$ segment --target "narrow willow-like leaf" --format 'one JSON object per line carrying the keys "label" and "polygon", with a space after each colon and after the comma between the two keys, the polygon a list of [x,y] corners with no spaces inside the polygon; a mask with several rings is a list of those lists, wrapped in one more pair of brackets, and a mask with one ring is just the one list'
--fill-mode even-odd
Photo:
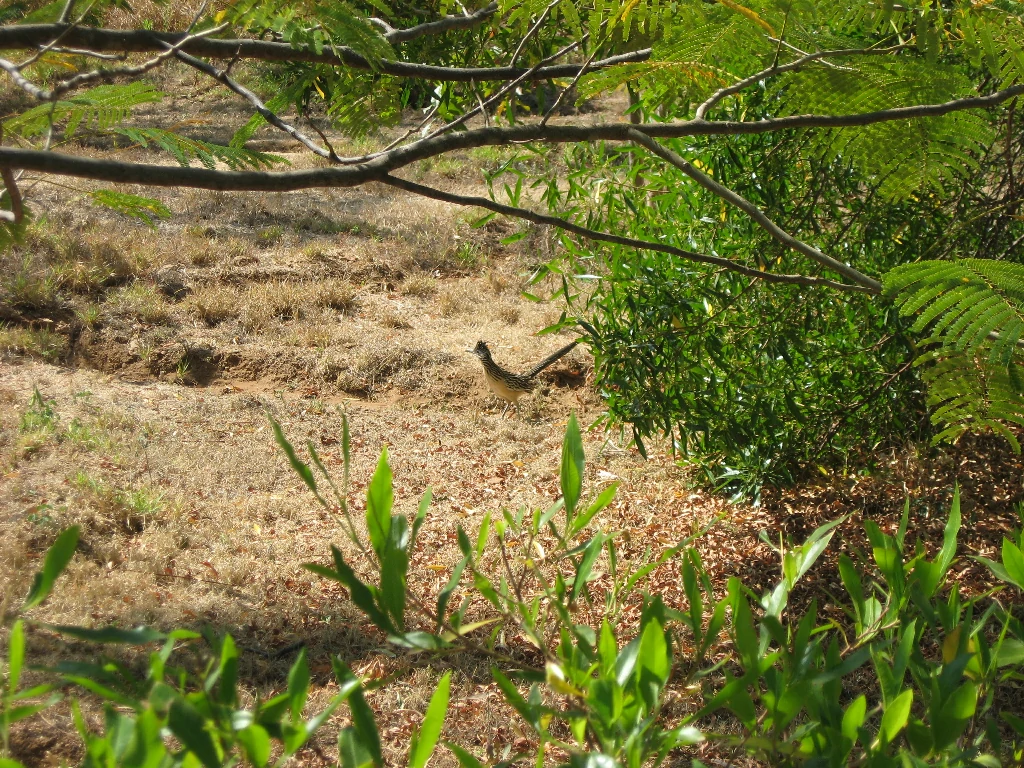
{"label": "narrow willow-like leaf", "polygon": [[441,678],[436,689],[431,698],[422,724],[418,732],[413,736],[408,763],[409,768],[425,768],[427,762],[433,753],[439,738],[447,711],[449,699],[451,671],[449,669]]}
{"label": "narrow willow-like leaf", "polygon": [[62,532],[48,550],[45,557],[42,569],[36,574],[28,595],[22,607],[22,611],[26,611],[42,603],[49,595],[57,579],[64,571],[71,559],[77,546],[80,530],[79,526],[71,526]]}

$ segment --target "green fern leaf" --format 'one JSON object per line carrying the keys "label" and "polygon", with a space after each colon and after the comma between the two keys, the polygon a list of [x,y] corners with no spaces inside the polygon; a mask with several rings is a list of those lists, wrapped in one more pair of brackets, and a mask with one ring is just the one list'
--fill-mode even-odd
{"label": "green fern leaf", "polygon": [[165,220],[171,218],[171,213],[165,204],[158,200],[135,195],[117,192],[106,189],[90,192],[94,204],[109,208],[130,217],[138,219],[151,228],[155,229],[157,220]]}
{"label": "green fern leaf", "polygon": [[186,138],[167,130],[154,128],[116,128],[112,132],[126,137],[144,148],[153,144],[168,152],[183,166],[189,166],[192,160],[198,160],[205,166],[211,169],[216,168],[218,162],[223,163],[233,170],[266,169],[282,163],[288,163],[285,159],[276,155],[258,152],[241,147],[217,145],[199,140]]}
{"label": "green fern leaf", "polygon": [[954,440],[966,431],[991,430],[1005,437],[1017,453],[1021,450],[1017,438],[1006,424],[1024,425],[1024,382],[1020,365],[1021,351],[1017,344],[1024,334],[1024,265],[991,260],[969,259],[954,261],[927,261],[895,267],[883,279],[884,287],[904,316],[918,314],[913,329],[919,332],[930,326],[932,335],[922,343],[937,347],[921,356],[915,363],[924,366],[922,374],[933,423],[942,427],[935,440]]}
{"label": "green fern leaf", "polygon": [[967,431],[991,430],[1006,438],[1016,453],[1022,450],[1016,437],[1006,425],[1011,424],[1024,427],[1024,399],[1020,386],[1021,371],[1015,362],[1009,368],[992,364],[986,360],[940,348],[921,357],[917,362],[921,364],[933,363],[925,368],[922,377],[928,387],[927,400],[932,410],[931,421],[942,428],[932,442],[952,441]]}
{"label": "green fern leaf", "polygon": [[[990,260],[968,259],[957,261],[928,261],[896,267],[883,278],[886,292],[892,296],[904,316],[920,313],[912,329],[919,332],[931,325],[933,334],[944,344],[973,354],[979,352],[983,346],[991,346],[990,359],[1008,364],[1018,339],[1024,336],[1024,265]],[[990,338],[993,333],[998,335],[997,339]]]}
{"label": "green fern leaf", "polygon": [[27,139],[45,134],[51,126],[66,123],[64,133],[68,138],[81,127],[100,131],[105,130],[131,116],[133,108],[139,105],[161,101],[164,95],[150,84],[142,82],[134,82],[123,85],[102,85],[65,100],[60,100],[52,104],[41,104],[3,123],[4,132],[16,134]]}

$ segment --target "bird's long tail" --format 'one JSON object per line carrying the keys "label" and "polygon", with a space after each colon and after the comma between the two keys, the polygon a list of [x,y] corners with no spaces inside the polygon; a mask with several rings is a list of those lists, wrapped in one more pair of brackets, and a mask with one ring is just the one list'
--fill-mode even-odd
{"label": "bird's long tail", "polygon": [[532,378],[548,367],[553,364],[573,350],[577,345],[578,341],[574,341],[553,353],[524,375],[528,378]]}

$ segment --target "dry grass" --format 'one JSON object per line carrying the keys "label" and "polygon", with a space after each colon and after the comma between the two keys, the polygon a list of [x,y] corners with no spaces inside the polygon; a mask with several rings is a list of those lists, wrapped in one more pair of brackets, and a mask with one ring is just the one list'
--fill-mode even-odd
{"label": "dry grass", "polygon": [[167,504],[162,493],[143,487],[128,489],[118,487],[86,472],[80,470],[71,479],[71,484],[79,493],[78,507],[81,511],[79,521],[86,523],[86,536],[90,533],[102,536],[118,533],[127,536],[136,536],[166,511]]}
{"label": "dry grass", "polygon": [[346,281],[334,279],[318,283],[312,292],[312,305],[333,309],[346,314],[351,314],[357,306],[357,289],[351,284]]}
{"label": "dry grass", "polygon": [[184,304],[187,309],[208,326],[214,326],[226,321],[237,317],[241,311],[241,292],[233,287],[216,283],[200,285],[186,299]]}
{"label": "dry grass", "polygon": [[172,318],[172,309],[161,293],[152,285],[140,282],[135,282],[110,294],[103,306],[104,311],[116,317],[132,319],[151,325],[165,323]]}
{"label": "dry grass", "polygon": [[409,276],[399,285],[399,290],[403,295],[420,298],[424,298],[432,296],[436,294],[438,290],[438,282],[436,278],[428,274],[422,273],[417,273]]}
{"label": "dry grass", "polygon": [[202,284],[186,298],[184,304],[193,315],[210,327],[237,318],[242,329],[248,333],[264,331],[274,324],[287,321],[302,320],[314,315],[321,321],[319,309],[329,309],[350,315],[357,306],[357,289],[346,281],[335,279],[314,283],[287,281],[274,281],[252,285],[244,289],[219,283]]}
{"label": "dry grass", "polygon": [[68,349],[68,341],[66,335],[53,331],[46,327],[38,328],[14,326],[0,323],[0,353],[3,358],[26,356],[53,362],[57,362],[66,356]]}
{"label": "dry grass", "polygon": [[496,304],[494,310],[496,315],[501,321],[507,325],[514,325],[518,323],[522,314],[519,306],[513,302],[503,301]]}
{"label": "dry grass", "polygon": [[364,397],[372,397],[393,387],[400,391],[409,392],[420,389],[428,383],[436,366],[452,361],[451,354],[430,351],[387,342],[380,342],[373,345],[365,345],[354,357],[334,358],[321,364],[321,375],[330,380],[342,391]]}
{"label": "dry grass", "polygon": [[284,343],[300,347],[324,350],[334,344],[336,340],[333,317],[330,313],[323,313],[319,316],[313,316],[293,324],[290,330],[290,335],[285,338]]}
{"label": "dry grass", "polygon": [[189,28],[195,17],[195,9],[188,4],[155,2],[151,0],[143,0],[128,5],[114,5],[106,19],[107,23],[114,28],[125,29],[136,29],[141,27],[143,23],[150,24],[155,31],[182,31]]}
{"label": "dry grass", "polygon": [[387,308],[379,317],[379,321],[384,327],[397,330],[404,330],[412,328],[412,324],[408,320],[406,314],[400,311],[391,308]]}
{"label": "dry grass", "polygon": [[190,245],[185,249],[185,258],[188,263],[195,267],[209,267],[218,263],[224,254],[220,242],[215,239]]}
{"label": "dry grass", "polygon": [[457,284],[441,291],[436,298],[435,302],[438,311],[442,317],[451,318],[470,313],[476,306],[476,295],[471,286],[463,284]]}
{"label": "dry grass", "polygon": [[250,333],[267,329],[273,323],[301,318],[309,305],[308,301],[309,297],[308,287],[294,282],[271,282],[250,286],[243,297],[239,318],[242,329]]}
{"label": "dry grass", "polygon": [[488,269],[485,274],[488,286],[496,296],[501,296],[513,290],[518,282],[509,275],[501,271],[494,269]]}

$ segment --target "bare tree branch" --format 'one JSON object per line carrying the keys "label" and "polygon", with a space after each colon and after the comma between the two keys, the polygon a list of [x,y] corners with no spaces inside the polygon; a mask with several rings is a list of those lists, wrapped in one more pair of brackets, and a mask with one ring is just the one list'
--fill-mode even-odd
{"label": "bare tree branch", "polygon": [[237,94],[248,100],[260,115],[269,123],[298,141],[319,156],[328,159],[332,157],[332,152],[322,148],[299,131],[293,126],[283,121],[263,103],[257,95],[228,76],[226,71],[218,69],[209,64],[178,50],[173,53],[179,60],[200,71],[221,83]]}
{"label": "bare tree branch", "polygon": [[119,184],[133,184],[155,187],[180,187],[228,191],[294,191],[316,188],[340,188],[357,186],[373,180],[386,173],[379,161],[348,167],[333,167],[275,173],[256,171],[213,170],[203,167],[189,167],[134,163],[80,157],[54,152],[0,147],[0,166]]}
{"label": "bare tree branch", "polygon": [[[35,49],[46,44],[59,34],[67,32],[63,42],[68,46],[100,52],[157,52],[166,50],[167,46],[179,45],[182,51],[198,57],[225,59],[249,59],[266,61],[319,63],[375,71],[400,77],[454,82],[511,80],[520,77],[530,69],[525,67],[446,67],[385,60],[372,63],[347,47],[325,48],[319,53],[310,48],[296,48],[287,43],[247,39],[195,39],[181,45],[187,35],[180,32],[157,32],[146,30],[123,31],[110,29],[77,27],[69,31],[65,25],[55,24],[11,25],[0,27],[0,49]],[[534,81],[574,77],[580,70],[580,65],[564,64],[536,69],[528,79]],[[591,71],[618,64],[644,61],[650,58],[652,49],[646,48],[606,58],[592,64]]]}
{"label": "bare tree branch", "polygon": [[71,91],[94,82],[109,82],[119,79],[139,76],[163,64],[166,60],[175,55],[179,48],[186,45],[192,40],[222,31],[228,24],[221,25],[189,36],[159,55],[137,66],[111,69],[100,68],[87,72],[80,73],[59,83],[50,91],[39,88],[20,73],[21,66],[0,58],[0,68],[6,71],[13,82],[40,102],[55,102],[65,94]]}
{"label": "bare tree branch", "polygon": [[827,287],[847,292],[878,293],[864,286],[838,282],[829,279],[802,275],[783,275],[760,271],[723,258],[689,251],[654,241],[648,241],[606,233],[584,227],[557,217],[499,203],[488,198],[458,195],[388,175],[377,180],[387,184],[426,197],[464,206],[479,207],[509,216],[561,229],[586,239],[622,245],[643,250],[657,251],[677,256],[686,260],[715,266],[753,278],[775,283],[782,283],[818,287]]}
{"label": "bare tree branch", "polygon": [[812,62],[827,58],[863,55],[876,55],[891,54],[909,46],[899,45],[884,49],[846,49],[823,51],[806,54],[787,64],[781,65],[775,64],[732,85],[719,89],[696,109],[695,118],[699,120],[704,119],[708,111],[724,98],[740,92],[749,86],[775,75],[799,69]]}
{"label": "bare tree branch", "polygon": [[67,0],[58,19],[58,23],[62,24],[67,23],[70,18],[76,0]]}
{"label": "bare tree branch", "polygon": [[[393,45],[403,43],[426,35],[439,34],[456,29],[465,29],[481,24],[496,13],[498,6],[497,2],[492,2],[482,8],[470,14],[459,16],[451,15],[435,21],[427,22],[405,29],[389,29],[383,37]],[[369,21],[384,22],[378,19],[368,19]]]}
{"label": "bare tree branch", "polygon": [[372,180],[415,162],[457,150],[532,142],[571,143],[602,141],[635,142],[634,133],[653,138],[677,138],[687,136],[740,135],[759,134],[794,128],[831,128],[859,126],[904,119],[942,115],[959,110],[990,107],[1024,93],[1024,83],[981,97],[971,97],[942,103],[842,115],[801,115],[747,122],[694,120],[633,126],[628,123],[604,123],[568,125],[530,124],[485,127],[423,139],[343,168],[336,167],[309,171],[277,172],[238,172],[192,168],[178,168],[104,160],[93,160],[59,153],[0,147],[0,165],[36,171],[116,182],[161,186],[178,186],[226,190],[291,191],[315,187],[349,187]]}
{"label": "bare tree branch", "polygon": [[881,293],[882,284],[846,264],[828,256],[812,246],[794,237],[782,229],[767,217],[761,210],[740,195],[709,177],[673,151],[663,146],[651,138],[635,130],[631,130],[628,135],[635,142],[683,172],[703,187],[745,213],[777,240],[789,248],[805,255],[823,266],[840,274],[873,293]]}
{"label": "bare tree branch", "polygon": [[11,199],[11,211],[0,211],[0,220],[18,224],[23,220],[24,212],[23,198],[18,187],[14,172],[10,167],[0,167],[0,177],[3,181],[7,192]]}

